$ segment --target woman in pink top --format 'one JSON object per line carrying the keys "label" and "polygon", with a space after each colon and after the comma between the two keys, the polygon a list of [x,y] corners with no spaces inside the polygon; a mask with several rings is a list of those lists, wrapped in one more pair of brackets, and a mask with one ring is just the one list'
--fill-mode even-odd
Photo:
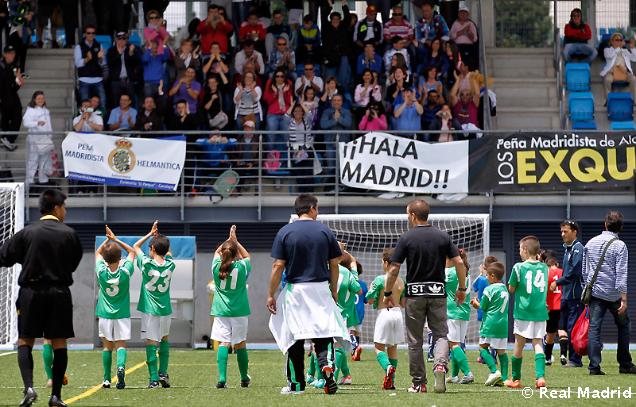
{"label": "woman in pink top", "polygon": [[371,102],[366,111],[359,124],[358,128],[359,130],[374,131],[384,131],[388,129],[387,121],[383,111],[382,104],[378,102]]}
{"label": "woman in pink top", "polygon": [[453,24],[450,31],[450,39],[456,43],[465,64],[469,65],[470,69],[474,70],[478,69],[478,57],[477,43],[478,39],[477,28],[474,22],[470,19],[468,7],[464,4],[459,6],[458,18]]}
{"label": "woman in pink top", "polygon": [[375,101],[379,101],[382,99],[381,88],[376,82],[375,78],[372,71],[368,69],[364,69],[362,76],[362,83],[358,84],[355,89],[354,94],[354,101],[357,106],[362,107],[366,107],[370,103],[372,98]]}
{"label": "woman in pink top", "polygon": [[150,10],[147,14],[148,25],[144,29],[144,38],[147,43],[151,41],[156,41],[158,45],[158,53],[163,53],[164,43],[168,40],[169,36],[168,32],[163,25],[163,19],[160,14],[157,10]]}

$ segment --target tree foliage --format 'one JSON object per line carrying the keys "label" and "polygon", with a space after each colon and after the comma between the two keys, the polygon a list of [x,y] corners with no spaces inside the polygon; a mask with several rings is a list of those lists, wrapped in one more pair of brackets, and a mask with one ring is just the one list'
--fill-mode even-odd
{"label": "tree foliage", "polygon": [[552,42],[552,32],[553,22],[550,13],[550,2],[545,0],[495,0],[496,47],[523,48],[538,48],[551,46]]}

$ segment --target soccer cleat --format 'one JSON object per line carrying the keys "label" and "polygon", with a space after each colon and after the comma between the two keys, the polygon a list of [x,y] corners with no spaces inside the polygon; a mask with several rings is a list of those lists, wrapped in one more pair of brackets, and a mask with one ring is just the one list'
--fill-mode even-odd
{"label": "soccer cleat", "polygon": [[162,387],[165,388],[169,388],[170,386],[169,375],[160,373],[159,376],[159,381]]}
{"label": "soccer cleat", "polygon": [[358,346],[353,353],[352,358],[353,361],[359,361],[361,360],[361,356],[362,348],[361,346]]}
{"label": "soccer cleat", "polygon": [[23,393],[24,397],[19,406],[22,407],[30,407],[37,399],[37,394],[33,388],[31,386],[23,391]]}
{"label": "soccer cleat", "polygon": [[333,369],[328,366],[322,367],[322,372],[325,382],[324,393],[332,395],[336,393],[338,389],[338,385],[334,379]]}
{"label": "soccer cleat", "polygon": [[160,387],[160,383],[157,381],[150,381],[149,385],[148,386],[149,389],[159,388]]}
{"label": "soccer cleat", "polygon": [[48,379],[46,385],[46,387],[51,388],[52,386],[52,379]]}
{"label": "soccer cleat", "polygon": [[216,388],[219,389],[223,389],[227,388],[226,383],[224,382],[219,381],[218,383],[217,381]]}
{"label": "soccer cleat", "polygon": [[543,388],[541,387],[546,387],[547,384],[545,378],[539,378],[538,380],[537,378],[535,385],[536,389]]}
{"label": "soccer cleat", "polygon": [[471,372],[467,375],[465,375],[460,379],[459,384],[469,384],[474,382],[474,376],[472,372]]}
{"label": "soccer cleat", "polygon": [[554,357],[552,355],[550,358],[546,358],[545,363],[545,365],[550,366],[552,365],[554,361]]}
{"label": "soccer cleat", "polygon": [[636,366],[632,364],[631,366],[627,367],[620,367],[619,369],[619,373],[622,374],[636,374]]}
{"label": "soccer cleat", "polygon": [[68,385],[69,382],[68,377],[66,374],[64,374],[63,383],[64,386]]}
{"label": "soccer cleat", "polygon": [[518,380],[506,380],[504,383],[505,386],[511,388],[516,388],[514,389],[522,388],[522,386],[521,381],[517,379]]}
{"label": "soccer cleat", "polygon": [[459,377],[457,376],[450,376],[446,378],[446,383],[458,384],[460,381]]}
{"label": "soccer cleat", "polygon": [[117,369],[117,381],[116,388],[119,389],[124,389],[125,387],[125,370],[122,366]]}
{"label": "soccer cleat", "polygon": [[288,386],[281,388],[280,394],[283,395],[300,395],[304,394],[304,391],[300,390],[295,391],[293,390]]}
{"label": "soccer cleat", "polygon": [[383,389],[388,390],[394,389],[394,375],[396,370],[394,366],[390,365],[389,365],[386,371],[386,372],[383,383]]}
{"label": "soccer cleat", "polygon": [[437,365],[434,370],[434,393],[446,393],[446,387],[445,376],[446,372],[444,366],[440,365]]}
{"label": "soccer cleat", "polygon": [[313,375],[307,374],[306,379],[306,383],[309,384],[313,383],[315,379]]}
{"label": "soccer cleat", "polygon": [[573,361],[569,361],[562,367],[567,368],[579,368],[583,367],[583,365],[579,363],[571,362]]}
{"label": "soccer cleat", "polygon": [[348,375],[343,377],[338,381],[339,386],[340,385],[351,385],[352,383],[352,379],[351,375]]}
{"label": "soccer cleat", "polygon": [[427,392],[426,385],[424,384],[419,385],[413,384],[407,389],[407,392],[412,393],[425,393]]}
{"label": "soccer cleat", "polygon": [[499,382],[501,382],[501,373],[498,369],[495,373],[490,373],[485,383],[486,386],[494,386]]}
{"label": "soccer cleat", "polygon": [[61,399],[54,395],[52,395],[49,400],[49,404],[48,402],[49,407],[67,407],[67,404],[62,401]]}
{"label": "soccer cleat", "polygon": [[317,379],[312,383],[313,387],[317,388],[318,389],[323,389],[325,386],[325,380],[323,379]]}
{"label": "soccer cleat", "polygon": [[562,366],[566,365],[568,361],[566,356],[565,355],[561,355],[560,358],[560,362]]}
{"label": "soccer cleat", "polygon": [[248,375],[246,380],[241,379],[240,384],[241,387],[244,388],[248,388],[251,383],[251,377]]}
{"label": "soccer cleat", "polygon": [[102,384],[102,388],[106,388],[107,389],[111,388],[111,384],[109,380],[104,380]]}

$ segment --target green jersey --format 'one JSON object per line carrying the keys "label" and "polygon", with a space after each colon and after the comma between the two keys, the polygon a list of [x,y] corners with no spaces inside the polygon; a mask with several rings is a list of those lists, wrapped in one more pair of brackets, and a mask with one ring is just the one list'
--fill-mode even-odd
{"label": "green jersey", "polygon": [[506,286],[502,283],[495,283],[485,287],[480,303],[480,307],[483,313],[483,316],[480,329],[480,336],[487,338],[508,338],[508,312],[509,294]]}
{"label": "green jersey", "polygon": [[[373,309],[377,309],[380,302],[383,301],[384,295],[384,290],[386,279],[386,275],[380,275],[375,278],[372,283],[366,295],[366,300],[374,299],[372,306]],[[400,300],[401,302],[404,296],[405,290],[403,289],[400,296]],[[399,280],[402,281],[402,286],[404,286],[404,282],[402,278],[398,277]],[[394,287],[399,286],[395,282]],[[394,304],[397,306],[400,304]]]}
{"label": "green jersey", "polygon": [[148,255],[138,256],[137,264],[142,273],[142,282],[137,310],[144,313],[159,316],[164,316],[171,315],[172,311],[170,295],[170,288],[171,280],[175,268],[175,264],[171,256],[164,256],[164,264],[159,264]]}
{"label": "green jersey", "polygon": [[546,300],[547,294],[548,272],[548,266],[544,263],[537,261],[526,261],[521,263],[516,263],[513,267],[508,284],[516,289],[514,295],[515,300],[513,316],[515,320],[534,321],[546,321],[548,318],[548,313]]}
{"label": "green jersey", "polygon": [[337,304],[342,316],[347,319],[347,325],[350,326],[357,325],[357,316],[355,312],[355,294],[360,291],[361,287],[357,279],[351,271],[345,267],[339,265],[338,290],[338,299]]}
{"label": "green jersey", "polygon": [[[447,315],[448,319],[459,320],[464,320],[468,321],[470,318],[470,304],[468,300],[466,300],[461,304],[457,304],[456,296],[456,292],[459,285],[459,281],[457,276],[457,272],[454,266],[449,268],[445,268],[446,279],[445,280],[445,284],[447,296]],[[466,277],[466,287],[470,287],[470,278]]]}
{"label": "green jersey", "polygon": [[219,277],[219,273],[221,265],[221,257],[218,256],[213,259],[212,266],[212,272],[215,285],[215,292],[211,310],[211,315],[225,317],[241,317],[250,315],[250,309],[247,288],[247,280],[248,276],[251,271],[251,263],[249,258],[233,261],[230,273],[222,281]]}
{"label": "green jersey", "polygon": [[98,298],[96,308],[96,314],[98,318],[115,319],[130,318],[130,292],[129,294],[130,278],[134,271],[134,265],[132,261],[126,260],[114,273],[110,270],[106,262],[101,258],[96,264],[96,272],[99,288]]}

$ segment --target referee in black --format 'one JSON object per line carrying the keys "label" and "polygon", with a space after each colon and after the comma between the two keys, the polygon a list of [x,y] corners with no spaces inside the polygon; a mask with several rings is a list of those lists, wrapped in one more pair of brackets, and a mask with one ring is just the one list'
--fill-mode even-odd
{"label": "referee in black", "polygon": [[82,257],[82,249],[77,233],[70,227],[63,223],[66,213],[65,203],[66,197],[61,191],[51,189],[43,192],[39,200],[39,206],[42,217],[17,233],[0,248],[0,267],[10,267],[17,263],[23,265],[18,281],[20,288],[16,306],[18,314],[18,362],[24,386],[24,398],[19,406],[29,407],[36,401],[37,395],[33,388],[33,364],[32,349],[36,338],[43,337],[52,341],[54,356],[52,369],[53,383],[49,406],[66,406],[61,397],[61,388],[68,361],[67,352],[67,338],[74,337],[73,324],[73,310],[71,293],[69,288],[73,282],[72,276]]}

